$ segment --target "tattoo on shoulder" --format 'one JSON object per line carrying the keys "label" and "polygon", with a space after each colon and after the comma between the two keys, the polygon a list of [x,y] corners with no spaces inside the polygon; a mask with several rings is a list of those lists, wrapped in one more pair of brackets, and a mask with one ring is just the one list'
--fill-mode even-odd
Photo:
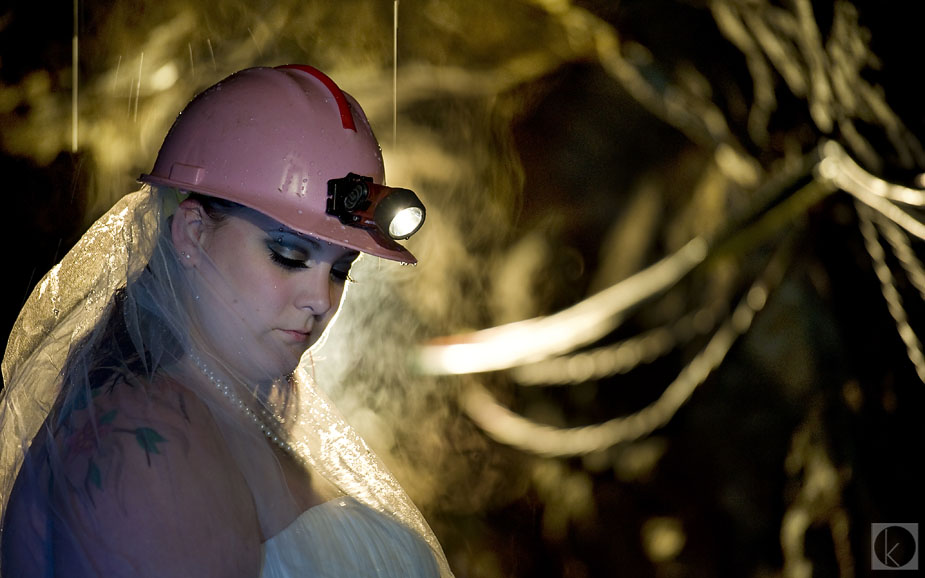
{"label": "tattoo on shoulder", "polygon": [[139,427],[133,428],[117,427],[114,423],[118,415],[118,410],[112,409],[96,419],[87,419],[82,427],[69,433],[64,437],[63,458],[66,462],[76,460],[87,461],[86,474],[83,482],[84,488],[88,490],[94,487],[98,490],[103,490],[102,482],[103,478],[99,464],[110,460],[100,460],[100,446],[112,435],[128,435],[133,436],[137,448],[144,452],[148,466],[152,465],[152,455],[157,455],[161,453],[160,445],[169,442],[155,427]]}
{"label": "tattoo on shoulder", "polygon": [[[162,445],[170,442],[160,430],[149,423],[134,427],[118,408],[104,410],[100,413],[91,413],[90,408],[98,409],[101,405],[92,403],[92,398],[111,393],[113,388],[95,388],[88,394],[79,395],[63,406],[56,428],[60,442],[61,458],[72,474],[68,476],[71,484],[81,487],[92,502],[91,490],[103,491],[106,471],[118,467],[119,452],[128,451],[133,448],[144,453],[147,465],[152,466],[152,457],[162,454]],[[134,443],[117,450],[112,436],[132,436]],[[181,405],[181,413],[188,422],[185,407]],[[86,473],[80,474],[81,469]]]}

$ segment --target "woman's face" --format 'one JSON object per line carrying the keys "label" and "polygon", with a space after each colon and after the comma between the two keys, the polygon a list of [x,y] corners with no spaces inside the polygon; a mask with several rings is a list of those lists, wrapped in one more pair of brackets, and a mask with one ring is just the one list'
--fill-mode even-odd
{"label": "woman's face", "polygon": [[196,202],[203,226],[199,232],[198,243],[188,259],[197,295],[193,301],[204,337],[221,360],[247,379],[262,382],[292,373],[302,354],[319,339],[338,309],[351,265],[358,256],[356,251],[299,233],[258,212],[248,209],[236,209],[220,220],[210,218]]}

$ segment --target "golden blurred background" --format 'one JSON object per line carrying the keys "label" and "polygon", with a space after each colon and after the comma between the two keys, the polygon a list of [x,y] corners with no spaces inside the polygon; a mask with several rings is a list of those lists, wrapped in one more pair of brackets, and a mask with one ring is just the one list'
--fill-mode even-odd
{"label": "golden blurred background", "polygon": [[428,224],[409,244],[421,263],[409,268],[367,258],[360,263],[338,324],[314,356],[321,384],[391,467],[433,524],[458,577],[847,577],[872,575],[872,524],[921,522],[925,358],[917,335],[923,319],[922,224],[925,116],[920,109],[914,44],[919,25],[913,3],[740,0],[389,0],[75,1],[54,6],[16,0],[0,8],[0,156],[4,185],[5,336],[30,289],[93,221],[148,171],[171,121],[193,94],[240,68],[298,62],[318,66],[363,104],[383,147],[389,183],[414,189],[428,206]]}

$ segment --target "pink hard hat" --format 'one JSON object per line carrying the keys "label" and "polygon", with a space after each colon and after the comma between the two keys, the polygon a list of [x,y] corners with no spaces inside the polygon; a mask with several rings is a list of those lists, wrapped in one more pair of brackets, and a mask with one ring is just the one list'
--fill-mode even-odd
{"label": "pink hard hat", "polygon": [[179,115],[164,140],[151,173],[140,176],[140,182],[168,186],[226,199],[256,209],[296,231],[376,256],[405,263],[417,262],[411,252],[374,228],[351,226],[326,211],[329,181],[357,174],[376,184],[384,184],[384,170],[381,149],[359,104],[320,71],[308,66],[292,65],[274,68],[250,68],[236,73],[200,93]]}

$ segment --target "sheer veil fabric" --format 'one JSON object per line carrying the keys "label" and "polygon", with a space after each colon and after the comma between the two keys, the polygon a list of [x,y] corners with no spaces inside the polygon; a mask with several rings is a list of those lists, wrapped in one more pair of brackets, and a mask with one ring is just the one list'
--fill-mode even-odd
{"label": "sheer veil fabric", "polygon": [[[114,552],[105,569],[80,546],[93,539],[95,498],[101,491],[116,491],[121,514],[162,520],[178,529],[177,549],[196,549],[196,538],[182,540],[186,515],[202,516],[202,511],[185,512],[182,504],[215,503],[207,515],[221,516],[223,502],[250,500],[263,540],[279,534],[276,512],[298,508],[298,498],[291,494],[280,458],[282,447],[318,481],[325,499],[350,498],[401,523],[429,545],[442,576],[452,576],[439,543],[419,511],[371,449],[347,423],[313,381],[311,367],[303,362],[287,379],[256,363],[245,377],[226,353],[233,350],[248,359],[247,321],[228,300],[223,278],[186,271],[170,237],[170,219],[183,195],[173,188],[147,186],[123,198],[92,226],[68,254],[38,284],[16,320],[2,364],[5,387],[0,398],[0,545],[5,553],[0,564],[7,564],[12,550],[44,575],[52,575],[51,560],[60,555],[88,573],[132,573],[131,561]],[[125,443],[107,445],[106,440],[118,438],[133,446],[135,459],[148,460],[151,490],[113,486],[126,459]],[[178,479],[188,480],[199,471],[177,476],[158,474],[183,465],[167,455],[181,455],[200,464],[211,491],[191,497],[189,487],[168,487]],[[232,340],[218,347],[204,315],[222,315],[223,339]],[[202,444],[197,423],[207,421],[219,444]],[[21,522],[11,532],[8,518],[18,507]],[[22,492],[25,481],[44,490]],[[197,305],[207,300],[212,305],[206,310]],[[83,421],[72,419],[77,414],[90,416]],[[0,565],[0,576],[10,575]]]}

